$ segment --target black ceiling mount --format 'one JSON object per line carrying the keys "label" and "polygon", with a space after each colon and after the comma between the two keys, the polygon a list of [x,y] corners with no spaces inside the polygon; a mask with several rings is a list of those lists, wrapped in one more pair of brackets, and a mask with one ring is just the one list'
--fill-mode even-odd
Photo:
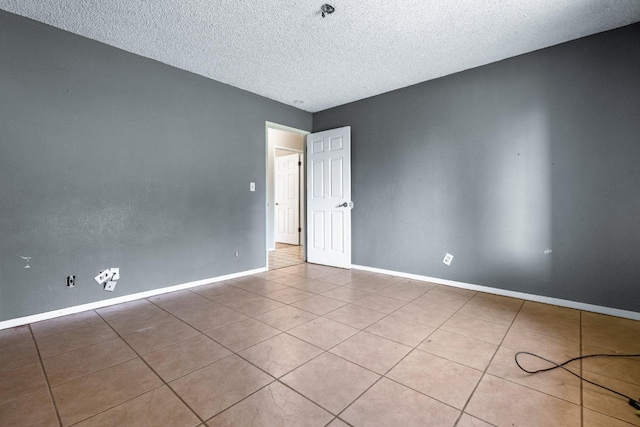
{"label": "black ceiling mount", "polygon": [[323,4],[321,7],[321,14],[323,18],[325,18],[325,14],[332,14],[335,10],[335,9],[332,5],[328,4]]}

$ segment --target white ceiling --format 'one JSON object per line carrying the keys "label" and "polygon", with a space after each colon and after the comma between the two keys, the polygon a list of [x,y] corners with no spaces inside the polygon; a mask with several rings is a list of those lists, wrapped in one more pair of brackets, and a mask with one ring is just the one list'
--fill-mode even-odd
{"label": "white ceiling", "polygon": [[325,0],[266,1],[262,0],[0,0],[0,8],[170,65],[202,75],[311,112],[318,111],[567,41],[640,21],[640,0],[350,0],[326,0],[336,8],[335,13],[322,19],[319,8]]}

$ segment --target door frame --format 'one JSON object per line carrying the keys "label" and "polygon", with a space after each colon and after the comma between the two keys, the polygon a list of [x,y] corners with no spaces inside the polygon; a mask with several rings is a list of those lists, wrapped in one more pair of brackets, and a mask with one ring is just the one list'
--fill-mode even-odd
{"label": "door frame", "polygon": [[[273,222],[275,218],[272,218],[269,213],[269,196],[268,192],[269,172],[268,162],[269,160],[269,129],[273,129],[283,131],[299,134],[305,136],[302,153],[303,161],[301,167],[301,178],[302,188],[306,188],[306,135],[310,134],[311,132],[268,121],[265,121],[265,194],[265,266],[268,271],[269,265],[269,221]],[[302,233],[300,241],[303,249],[303,260],[306,261],[306,205],[306,191],[301,191],[301,222]],[[305,216],[302,216],[303,211]]]}
{"label": "door frame", "polygon": [[[276,150],[287,151],[293,154],[299,154],[299,162],[301,162],[299,169],[299,189],[298,193],[299,199],[299,226],[301,230],[299,238],[300,245],[304,248],[303,237],[306,233],[305,221],[304,223],[303,218],[306,212],[304,201],[305,191],[303,187],[304,183],[304,150],[300,150],[281,146],[273,146],[274,156],[274,165],[275,167]],[[274,214],[273,222],[274,226],[274,241],[276,244],[275,240],[277,220],[277,215]],[[277,181],[275,178],[277,172],[274,166],[274,201],[275,199]]]}

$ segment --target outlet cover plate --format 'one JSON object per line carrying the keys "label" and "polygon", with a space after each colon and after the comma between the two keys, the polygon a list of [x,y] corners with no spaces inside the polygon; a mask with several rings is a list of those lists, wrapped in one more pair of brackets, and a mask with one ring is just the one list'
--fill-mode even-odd
{"label": "outlet cover plate", "polygon": [[106,291],[113,292],[115,289],[117,283],[114,281],[109,281],[105,284],[104,289]]}
{"label": "outlet cover plate", "polygon": [[453,259],[453,255],[448,253],[447,252],[443,260],[443,263],[447,265],[447,266],[451,266],[450,265]]}
{"label": "outlet cover plate", "polygon": [[112,274],[109,269],[108,269],[101,272],[96,276],[95,275],[94,279],[98,284],[103,284],[109,280],[111,278]]}

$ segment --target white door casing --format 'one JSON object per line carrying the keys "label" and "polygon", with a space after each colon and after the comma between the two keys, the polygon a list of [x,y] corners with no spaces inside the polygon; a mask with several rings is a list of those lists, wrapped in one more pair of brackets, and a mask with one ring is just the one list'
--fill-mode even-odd
{"label": "white door casing", "polygon": [[296,245],[300,245],[300,155],[297,153],[275,158],[275,237],[276,242],[286,243]]}
{"label": "white door casing", "polygon": [[350,126],[307,135],[307,262],[351,269],[351,209],[354,205],[351,201],[351,169]]}

